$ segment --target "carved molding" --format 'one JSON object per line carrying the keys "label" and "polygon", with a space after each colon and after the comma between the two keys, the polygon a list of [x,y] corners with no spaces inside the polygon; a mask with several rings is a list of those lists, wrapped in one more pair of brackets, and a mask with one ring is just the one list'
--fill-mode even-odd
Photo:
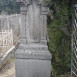
{"label": "carved molding", "polygon": [[19,4],[21,8],[20,7],[21,14],[27,14],[24,12],[27,12],[27,6],[31,4],[31,3],[35,1],[37,3],[35,4],[41,5],[41,14],[43,15],[47,15],[48,13],[48,9],[45,5],[43,1],[44,0],[17,0],[17,1]]}
{"label": "carved molding", "polygon": [[43,0],[16,0],[19,4],[20,6],[24,6],[25,5],[26,6],[32,4],[30,3],[34,1],[38,4],[44,6],[46,6]]}

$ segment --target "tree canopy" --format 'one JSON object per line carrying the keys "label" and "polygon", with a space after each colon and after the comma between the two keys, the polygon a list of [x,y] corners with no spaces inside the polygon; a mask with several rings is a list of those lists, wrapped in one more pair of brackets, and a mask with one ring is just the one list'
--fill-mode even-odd
{"label": "tree canopy", "polygon": [[19,13],[19,6],[16,1],[17,0],[0,0],[0,14],[2,11],[6,11],[8,14]]}

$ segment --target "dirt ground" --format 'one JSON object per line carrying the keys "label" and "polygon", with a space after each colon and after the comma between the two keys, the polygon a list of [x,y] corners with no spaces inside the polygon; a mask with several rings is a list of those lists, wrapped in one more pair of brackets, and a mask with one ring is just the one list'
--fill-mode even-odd
{"label": "dirt ground", "polygon": [[0,68],[0,77],[13,77],[15,74],[15,65],[14,58],[13,58],[9,60],[8,60],[5,65],[2,66],[2,68]]}

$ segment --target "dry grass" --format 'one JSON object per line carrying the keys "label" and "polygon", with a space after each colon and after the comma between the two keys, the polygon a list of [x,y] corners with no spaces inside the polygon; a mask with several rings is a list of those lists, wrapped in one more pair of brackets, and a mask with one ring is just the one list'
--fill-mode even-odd
{"label": "dry grass", "polygon": [[0,58],[2,58],[2,56],[12,47],[8,46],[10,47],[0,47]]}
{"label": "dry grass", "polygon": [[7,61],[5,65],[2,66],[2,68],[0,68],[0,77],[13,77],[13,76],[15,73],[15,66],[14,59],[11,59]]}

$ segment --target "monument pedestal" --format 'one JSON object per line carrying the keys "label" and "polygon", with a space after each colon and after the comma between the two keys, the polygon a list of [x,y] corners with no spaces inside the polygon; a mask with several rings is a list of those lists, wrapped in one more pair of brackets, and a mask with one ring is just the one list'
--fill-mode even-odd
{"label": "monument pedestal", "polygon": [[16,77],[50,77],[51,73],[51,54],[49,53],[47,45],[42,44],[38,43],[40,44],[35,44],[21,45],[20,46],[15,55],[16,59],[15,58],[16,72]]}
{"label": "monument pedestal", "polygon": [[52,58],[47,46],[47,38],[46,40],[47,34],[47,19],[48,7],[44,4],[43,0],[15,0],[19,3],[20,7],[20,13],[22,14],[22,18],[21,22],[22,24],[20,29],[22,30],[20,30],[21,36],[21,42],[19,48],[15,54],[15,63],[16,73],[16,77],[50,77],[51,73],[51,58]]}

